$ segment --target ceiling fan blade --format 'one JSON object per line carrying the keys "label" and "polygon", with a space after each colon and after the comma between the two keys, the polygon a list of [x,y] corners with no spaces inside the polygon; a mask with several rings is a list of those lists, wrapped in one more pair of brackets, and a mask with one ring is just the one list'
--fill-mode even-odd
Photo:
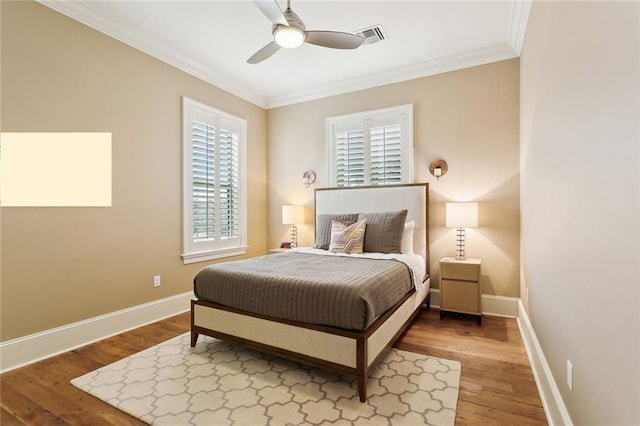
{"label": "ceiling fan blade", "polygon": [[341,49],[354,49],[360,46],[366,40],[362,37],[351,33],[332,31],[307,31],[306,34],[305,42],[308,43],[330,48]]}
{"label": "ceiling fan blade", "polygon": [[283,25],[288,26],[288,23],[285,17],[276,0],[254,0],[255,4],[270,21],[274,24],[279,24]]}
{"label": "ceiling fan blade", "polygon": [[267,59],[277,52],[281,47],[274,41],[271,42],[259,50],[247,60],[247,63],[252,64],[256,64],[263,61]]}

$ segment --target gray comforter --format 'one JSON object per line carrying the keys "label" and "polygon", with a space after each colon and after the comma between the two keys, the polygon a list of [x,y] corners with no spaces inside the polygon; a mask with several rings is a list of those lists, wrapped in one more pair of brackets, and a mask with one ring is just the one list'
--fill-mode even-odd
{"label": "gray comforter", "polygon": [[194,279],[194,290],[196,298],[255,313],[290,320],[349,329],[364,330],[377,318],[394,305],[413,288],[410,268],[400,261],[336,256],[328,256],[294,252],[287,252],[261,257],[212,265],[201,270]]}

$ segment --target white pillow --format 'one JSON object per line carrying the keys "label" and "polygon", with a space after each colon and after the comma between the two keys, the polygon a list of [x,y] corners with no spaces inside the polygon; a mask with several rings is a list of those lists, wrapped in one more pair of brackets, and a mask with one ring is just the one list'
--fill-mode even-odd
{"label": "white pillow", "polygon": [[411,221],[405,223],[402,236],[401,245],[401,254],[414,254],[413,241],[414,232],[415,226],[415,221]]}

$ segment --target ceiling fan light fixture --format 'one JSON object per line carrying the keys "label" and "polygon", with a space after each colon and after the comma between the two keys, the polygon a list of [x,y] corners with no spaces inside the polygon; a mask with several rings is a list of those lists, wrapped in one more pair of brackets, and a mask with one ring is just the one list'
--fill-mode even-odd
{"label": "ceiling fan light fixture", "polygon": [[338,31],[318,30],[307,31],[304,23],[296,13],[290,7],[291,0],[287,0],[287,9],[282,11],[277,0],[253,0],[260,10],[272,23],[272,34],[274,39],[255,53],[246,62],[250,64],[257,64],[269,58],[281,48],[295,48],[304,43],[335,49],[355,49],[361,46],[366,38],[356,34]]}
{"label": "ceiling fan light fixture", "polygon": [[281,47],[286,48],[295,48],[299,46],[304,42],[305,36],[302,30],[294,27],[290,27],[280,26],[275,30],[274,35],[275,42]]}

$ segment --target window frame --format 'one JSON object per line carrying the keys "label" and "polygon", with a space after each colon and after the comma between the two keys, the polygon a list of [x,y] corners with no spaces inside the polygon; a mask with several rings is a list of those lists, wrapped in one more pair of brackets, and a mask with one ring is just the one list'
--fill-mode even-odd
{"label": "window frame", "polygon": [[334,187],[338,186],[336,172],[337,163],[336,156],[336,147],[338,127],[342,127],[341,131],[348,129],[363,129],[365,134],[365,177],[363,185],[342,185],[342,187],[355,186],[371,186],[371,139],[370,124],[374,121],[395,121],[401,124],[402,131],[401,138],[402,155],[401,166],[401,184],[413,183],[413,104],[405,104],[396,106],[347,114],[326,118],[326,140],[328,160],[328,167],[329,185]]}
{"label": "window frame", "polygon": [[[182,199],[183,207],[183,244],[181,257],[184,264],[188,264],[245,254],[247,247],[247,198],[246,153],[247,125],[246,120],[184,96],[182,104],[183,110],[183,195]],[[195,241],[193,237],[193,134],[193,122],[195,118],[207,120],[205,124],[215,126],[216,150],[218,150],[218,134],[221,129],[238,133],[238,181],[239,208],[238,237],[224,240],[220,238],[220,228],[216,228],[216,238],[205,241]],[[216,223],[220,224],[220,210],[216,209]],[[216,164],[219,169],[220,156],[216,156]],[[219,199],[218,186],[215,190]]]}

